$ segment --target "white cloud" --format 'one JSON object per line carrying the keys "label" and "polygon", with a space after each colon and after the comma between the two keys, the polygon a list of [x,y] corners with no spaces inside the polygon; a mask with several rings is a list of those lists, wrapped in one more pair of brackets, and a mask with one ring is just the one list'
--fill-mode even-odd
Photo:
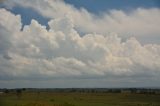
{"label": "white cloud", "polygon": [[[95,77],[99,78],[104,77],[111,76],[115,77],[116,76],[146,76],[150,75],[150,76],[154,77],[160,74],[160,45],[152,44],[141,45],[134,37],[130,38],[123,42],[120,37],[115,34],[106,35],[94,34],[88,34],[82,37],[81,37],[74,28],[74,24],[71,18],[67,16],[54,19],[49,22],[50,29],[48,31],[45,26],[40,25],[36,20],[32,20],[31,24],[23,27],[25,28],[21,31],[21,19],[19,15],[16,16],[8,11],[4,9],[0,9],[0,14],[4,14],[0,16],[1,33],[0,37],[6,39],[1,42],[1,51],[5,50],[5,52],[0,54],[0,65],[1,77],[4,76],[8,76],[8,79],[12,78],[24,78],[29,79],[30,77],[45,78],[71,77],[76,77],[81,78],[86,77],[90,78]],[[6,16],[9,21],[6,21]]]}
{"label": "white cloud", "polygon": [[71,17],[74,24],[75,29],[76,28],[78,32],[87,33],[94,33],[105,34],[109,32],[116,32],[120,36],[123,38],[127,38],[130,36],[134,36],[143,43],[158,43],[158,45],[160,41],[156,39],[160,39],[160,32],[159,28],[160,22],[159,18],[160,16],[160,9],[158,8],[151,8],[147,9],[139,8],[127,12],[120,10],[110,10],[107,12],[105,12],[100,15],[93,14],[88,12],[88,11],[83,8],[79,9],[77,9],[71,5],[67,4],[62,0],[33,0],[35,1],[27,0],[11,0],[13,1],[9,1],[5,4],[11,5],[12,3],[12,6],[17,5],[23,6],[28,8],[32,8],[34,9],[45,17],[50,18],[56,18],[65,16],[66,14],[70,14]]}
{"label": "white cloud", "polygon": [[[158,82],[160,73],[160,44],[146,44],[142,45],[135,37],[131,37],[123,41],[119,34],[111,33],[104,34],[109,31],[113,31],[122,35],[128,33],[134,33],[137,38],[140,35],[145,36],[151,36],[154,34],[159,36],[160,33],[158,29],[160,13],[159,15],[159,9],[138,9],[128,14],[122,11],[114,10],[107,14],[105,14],[101,17],[96,16],[83,9],[82,10],[78,10],[71,6],[64,3],[64,2],[43,0],[39,1],[24,1],[12,0],[21,5],[35,8],[45,16],[52,18],[48,23],[50,29],[48,30],[43,26],[33,19],[30,25],[25,25],[22,31],[21,15],[15,15],[4,9],[0,9],[0,79],[3,81],[13,79],[15,80],[20,79],[30,80],[41,79],[47,79],[76,78],[81,80],[84,78],[103,79],[102,83],[106,79],[112,82],[116,79],[122,81],[126,78],[128,82],[138,82],[142,79]],[[90,33],[83,36],[81,36],[77,30]],[[92,32],[102,33],[98,34]],[[46,14],[44,11],[45,7]]]}

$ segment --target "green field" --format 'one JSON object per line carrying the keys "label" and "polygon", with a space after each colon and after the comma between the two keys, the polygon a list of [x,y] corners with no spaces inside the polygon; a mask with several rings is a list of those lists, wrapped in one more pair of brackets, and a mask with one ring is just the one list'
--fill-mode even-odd
{"label": "green field", "polygon": [[21,96],[19,97],[15,94],[17,93],[0,94],[0,106],[160,106],[160,95],[142,94],[121,93],[64,93],[46,92],[37,93],[29,92],[23,92]]}

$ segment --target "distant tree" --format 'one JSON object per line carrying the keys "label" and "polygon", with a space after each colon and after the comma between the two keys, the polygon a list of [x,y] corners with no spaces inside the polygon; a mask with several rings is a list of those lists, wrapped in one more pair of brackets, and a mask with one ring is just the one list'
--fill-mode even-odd
{"label": "distant tree", "polygon": [[9,91],[8,89],[4,89],[6,90],[4,91],[6,94],[10,92]]}
{"label": "distant tree", "polygon": [[22,88],[22,91],[26,91],[26,88]]}

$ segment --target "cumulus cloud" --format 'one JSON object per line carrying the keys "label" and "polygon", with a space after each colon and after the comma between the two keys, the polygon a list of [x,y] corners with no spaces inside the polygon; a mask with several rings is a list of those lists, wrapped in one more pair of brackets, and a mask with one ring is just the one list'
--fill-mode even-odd
{"label": "cumulus cloud", "polygon": [[29,80],[31,78],[45,79],[46,78],[80,78],[94,78],[121,77],[134,77],[136,78],[148,76],[159,80],[158,75],[160,75],[160,45],[154,44],[148,44],[142,45],[136,38],[132,37],[124,41],[117,35],[113,33],[107,35],[97,34],[87,34],[82,37],[78,33],[75,28],[75,25],[70,15],[53,19],[48,22],[50,29],[48,30],[43,26],[36,21],[37,20],[32,20],[30,25],[25,25],[22,31],[21,29],[22,25],[20,15],[15,15],[8,11],[4,9],[0,9],[0,39],[0,57],[0,76],[1,80],[18,79],[25,79]]}
{"label": "cumulus cloud", "polygon": [[138,8],[127,12],[120,10],[110,10],[106,12],[104,12],[99,15],[93,14],[89,12],[85,9],[84,8],[78,9],[71,5],[67,4],[62,0],[33,0],[35,1],[27,0],[14,0],[6,2],[6,5],[10,8],[18,5],[27,8],[31,8],[35,10],[41,14],[42,16],[53,19],[54,18],[64,17],[66,14],[70,14],[76,30],[81,33],[98,33],[104,35],[108,32],[117,32],[119,37],[120,35],[123,39],[132,36],[136,37],[138,40],[144,44],[149,43],[155,43],[159,44],[160,41],[157,39],[160,39],[159,35],[160,35],[159,27],[160,23],[159,19],[160,15],[160,9],[158,8],[148,8],[150,9]]}
{"label": "cumulus cloud", "polygon": [[[113,82],[116,84],[119,82],[125,82],[134,84],[142,81],[145,85],[145,81],[153,81],[157,83],[159,81],[160,69],[160,45],[155,42],[151,44],[142,44],[141,39],[147,39],[148,37],[159,38],[160,33],[159,29],[160,21],[159,22],[160,15],[160,11],[158,8],[146,9],[141,9],[141,8],[134,10],[129,13],[119,10],[112,10],[99,16],[90,13],[83,8],[79,10],[72,6],[58,0],[33,0],[35,1],[27,0],[14,0],[5,2],[9,8],[19,5],[25,7],[35,9],[45,17],[51,18],[49,22],[48,21],[49,28],[40,24],[37,20],[32,19],[31,23],[30,25],[26,25],[22,28],[21,15],[16,15],[5,9],[0,8],[0,79],[0,83],[10,80],[14,81],[21,80],[37,80],[44,81],[48,79],[54,79],[58,80],[56,83],[60,82],[64,84],[65,81],[71,83],[74,87],[74,81],[68,79],[75,79],[80,83],[87,82],[83,85],[86,86],[90,83],[94,85],[100,84],[98,80],[104,84],[106,82],[110,84]],[[127,37],[133,34],[135,37]],[[80,35],[84,32],[84,36]]]}

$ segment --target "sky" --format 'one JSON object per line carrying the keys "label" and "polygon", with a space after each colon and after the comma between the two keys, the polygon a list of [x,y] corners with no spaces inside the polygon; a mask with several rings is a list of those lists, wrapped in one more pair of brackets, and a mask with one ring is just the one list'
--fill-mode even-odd
{"label": "sky", "polygon": [[0,3],[0,88],[69,88],[96,87],[98,88],[105,87],[109,88],[114,87],[160,87],[160,27],[160,4],[159,0],[121,0],[121,3],[116,0],[33,0],[1,0]]}

